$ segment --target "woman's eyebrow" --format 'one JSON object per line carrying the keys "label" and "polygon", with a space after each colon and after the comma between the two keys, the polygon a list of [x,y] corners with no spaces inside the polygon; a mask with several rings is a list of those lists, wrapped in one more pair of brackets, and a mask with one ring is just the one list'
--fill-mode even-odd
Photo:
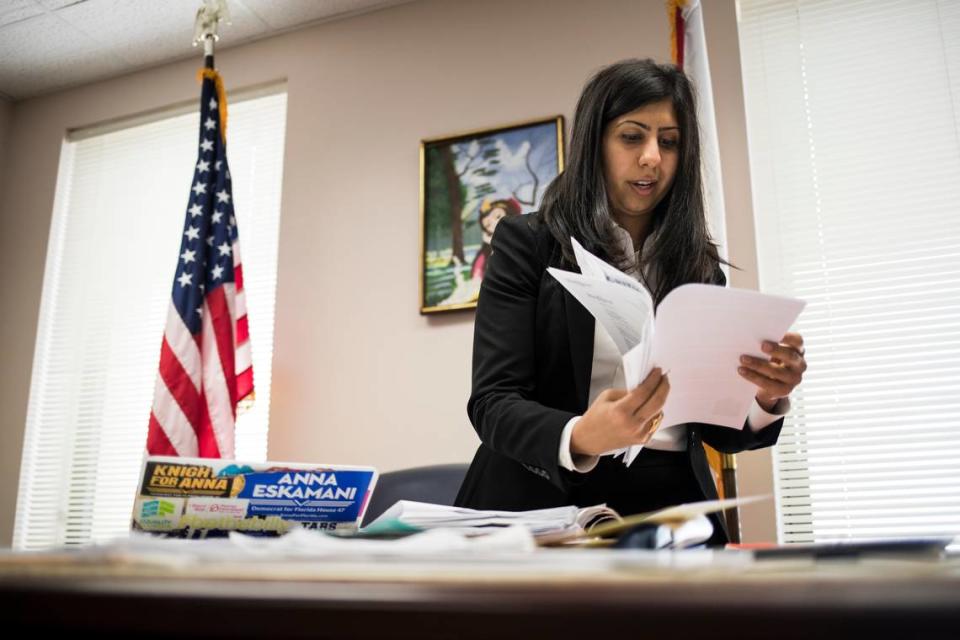
{"label": "woman's eyebrow", "polygon": [[[632,124],[638,126],[646,131],[650,131],[651,127],[643,122],[631,120],[625,120],[619,123],[620,126],[627,124]],[[679,130],[679,126],[673,125],[672,126],[662,127],[659,129],[660,131],[673,130]]]}

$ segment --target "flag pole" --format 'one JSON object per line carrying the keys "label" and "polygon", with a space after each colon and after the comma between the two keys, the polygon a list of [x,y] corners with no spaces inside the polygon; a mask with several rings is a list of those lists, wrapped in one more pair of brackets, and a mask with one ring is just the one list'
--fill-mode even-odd
{"label": "flag pole", "polygon": [[214,50],[215,36],[209,35],[204,37],[204,67],[210,69],[214,69]]}
{"label": "flag pole", "polygon": [[214,69],[214,54],[215,42],[219,39],[218,28],[221,20],[230,25],[230,18],[227,0],[204,0],[196,15],[193,43],[195,47],[202,41],[204,49],[204,66],[208,69]]}

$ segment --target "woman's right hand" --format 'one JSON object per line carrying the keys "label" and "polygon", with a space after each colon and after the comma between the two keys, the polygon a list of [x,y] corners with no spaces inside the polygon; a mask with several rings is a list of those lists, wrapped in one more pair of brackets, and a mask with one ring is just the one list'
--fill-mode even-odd
{"label": "woman's right hand", "polygon": [[571,436],[571,450],[573,454],[596,455],[633,445],[646,444],[653,435],[659,425],[658,417],[666,401],[670,388],[668,379],[659,368],[654,368],[642,383],[630,391],[614,389],[607,389],[598,396],[585,413],[575,424]]}

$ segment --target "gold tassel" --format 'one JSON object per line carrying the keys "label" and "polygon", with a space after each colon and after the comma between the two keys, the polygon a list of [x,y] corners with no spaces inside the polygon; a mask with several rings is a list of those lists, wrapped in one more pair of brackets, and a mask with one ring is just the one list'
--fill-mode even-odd
{"label": "gold tassel", "polygon": [[206,78],[212,79],[215,84],[219,109],[221,141],[226,144],[227,116],[227,103],[222,78],[216,70],[207,68],[203,68],[198,71],[197,78],[200,83]]}

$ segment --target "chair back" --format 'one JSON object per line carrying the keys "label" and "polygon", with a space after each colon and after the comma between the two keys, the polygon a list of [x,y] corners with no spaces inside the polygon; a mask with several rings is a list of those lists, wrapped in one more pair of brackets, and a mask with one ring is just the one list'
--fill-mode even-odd
{"label": "chair back", "polygon": [[361,526],[366,526],[399,500],[409,500],[444,505],[452,505],[468,469],[468,464],[444,464],[410,468],[381,474],[379,478]]}

